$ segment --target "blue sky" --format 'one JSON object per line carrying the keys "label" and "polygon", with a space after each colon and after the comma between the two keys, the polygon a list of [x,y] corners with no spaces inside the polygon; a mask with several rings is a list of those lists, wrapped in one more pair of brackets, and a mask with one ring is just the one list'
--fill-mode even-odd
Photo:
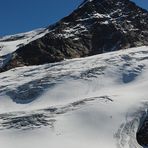
{"label": "blue sky", "polygon": [[[0,0],[0,36],[2,36],[10,34],[14,34],[16,33],[29,31],[37,28],[44,27],[45,27],[57,21],[63,17],[67,15],[75,9],[83,0]],[[148,9],[148,0],[132,0],[134,1],[143,8]]]}

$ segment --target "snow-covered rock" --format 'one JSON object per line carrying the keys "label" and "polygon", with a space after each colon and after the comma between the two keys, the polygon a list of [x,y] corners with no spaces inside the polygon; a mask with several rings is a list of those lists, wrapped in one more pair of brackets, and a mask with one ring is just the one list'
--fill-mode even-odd
{"label": "snow-covered rock", "polygon": [[39,29],[25,33],[22,33],[14,35],[5,36],[1,38],[0,39],[0,68],[4,67],[11,59],[12,58],[12,54],[19,48],[25,46],[27,44],[44,36],[48,33],[50,32],[47,29],[43,28],[41,29]]}
{"label": "snow-covered rock", "polygon": [[[16,44],[18,47],[18,41],[8,42],[10,43],[5,45],[1,44],[1,48],[7,50],[3,50],[0,52],[9,52],[9,47],[11,47],[11,51],[15,51],[12,55],[10,61],[5,60],[3,66],[0,71],[5,71],[17,67],[32,65],[38,65],[48,63],[58,62],[63,60],[68,59],[88,56],[127,48],[134,47],[144,46],[148,45],[148,11],[145,10],[139,7],[134,3],[128,0],[96,0],[90,1],[86,0],[85,2],[72,13],[55,24],[48,27],[46,31],[42,33],[38,36],[38,31],[30,34],[31,36],[35,34],[36,39],[30,40],[29,38],[29,43],[21,45],[16,51]],[[23,44],[24,40],[20,39],[19,44]],[[8,46],[8,51],[6,48]]]}

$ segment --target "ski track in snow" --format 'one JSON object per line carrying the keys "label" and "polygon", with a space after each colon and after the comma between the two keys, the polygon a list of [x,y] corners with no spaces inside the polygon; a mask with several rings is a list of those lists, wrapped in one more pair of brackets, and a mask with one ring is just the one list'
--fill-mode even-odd
{"label": "ski track in snow", "polygon": [[57,63],[35,66],[31,66],[12,69],[6,72],[0,73],[1,84],[0,89],[0,144],[4,148],[20,148],[33,147],[40,148],[41,146],[45,148],[53,147],[72,148],[89,147],[96,148],[100,147],[105,148],[143,148],[136,142],[136,133],[140,125],[141,121],[147,107],[148,102],[147,98],[148,94],[147,90],[148,86],[147,76],[148,74],[148,47],[139,47],[98,55],[85,58],[72,59]]}

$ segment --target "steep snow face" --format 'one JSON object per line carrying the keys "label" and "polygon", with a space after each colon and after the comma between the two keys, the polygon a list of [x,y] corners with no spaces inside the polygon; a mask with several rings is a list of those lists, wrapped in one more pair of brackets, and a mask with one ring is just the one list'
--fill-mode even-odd
{"label": "steep snow face", "polygon": [[1,83],[0,88],[0,145],[4,148],[20,148],[33,147],[40,148],[42,147],[47,148],[51,147],[56,148],[79,148],[83,147],[88,148],[92,147],[96,148],[100,147],[105,148],[143,148],[137,143],[136,134],[142,122],[141,118],[147,113],[148,79],[147,81],[148,71],[148,47],[140,47],[121,51],[108,53],[85,58],[80,58],[71,60],[67,60],[58,63],[35,66],[16,68],[0,74]]}

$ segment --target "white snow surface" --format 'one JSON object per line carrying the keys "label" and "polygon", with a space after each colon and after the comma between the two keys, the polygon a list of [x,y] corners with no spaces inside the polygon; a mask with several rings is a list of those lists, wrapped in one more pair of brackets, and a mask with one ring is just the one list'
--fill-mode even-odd
{"label": "white snow surface", "polygon": [[[37,66],[32,66],[12,69],[6,72],[0,73],[0,79],[1,81],[0,88],[0,147],[5,148],[50,148],[83,148],[143,148],[136,142],[136,133],[140,124],[140,120],[144,112],[147,113],[148,93],[148,47],[144,46],[142,47],[134,48],[83,58],[68,60],[62,62]],[[31,92],[36,89],[41,93],[28,102],[25,101]],[[24,96],[27,96],[22,100],[20,99]],[[49,123],[46,126],[45,122]]]}
{"label": "white snow surface", "polygon": [[48,33],[49,33],[49,30],[44,28],[39,28],[41,29],[37,29],[29,32],[23,33],[18,34],[14,35],[5,36],[0,38],[0,68],[4,66],[6,65],[4,64],[7,64],[12,57],[12,53],[16,51],[19,48],[31,42],[44,36]]}
{"label": "white snow surface", "polygon": [[0,57],[3,56],[8,55],[6,54],[10,54],[15,51],[21,46],[28,44],[30,42],[42,37],[43,36],[49,32],[48,30],[44,28],[39,28],[41,29],[37,29],[26,33],[22,33],[14,35],[5,36],[1,38],[0,39]]}

